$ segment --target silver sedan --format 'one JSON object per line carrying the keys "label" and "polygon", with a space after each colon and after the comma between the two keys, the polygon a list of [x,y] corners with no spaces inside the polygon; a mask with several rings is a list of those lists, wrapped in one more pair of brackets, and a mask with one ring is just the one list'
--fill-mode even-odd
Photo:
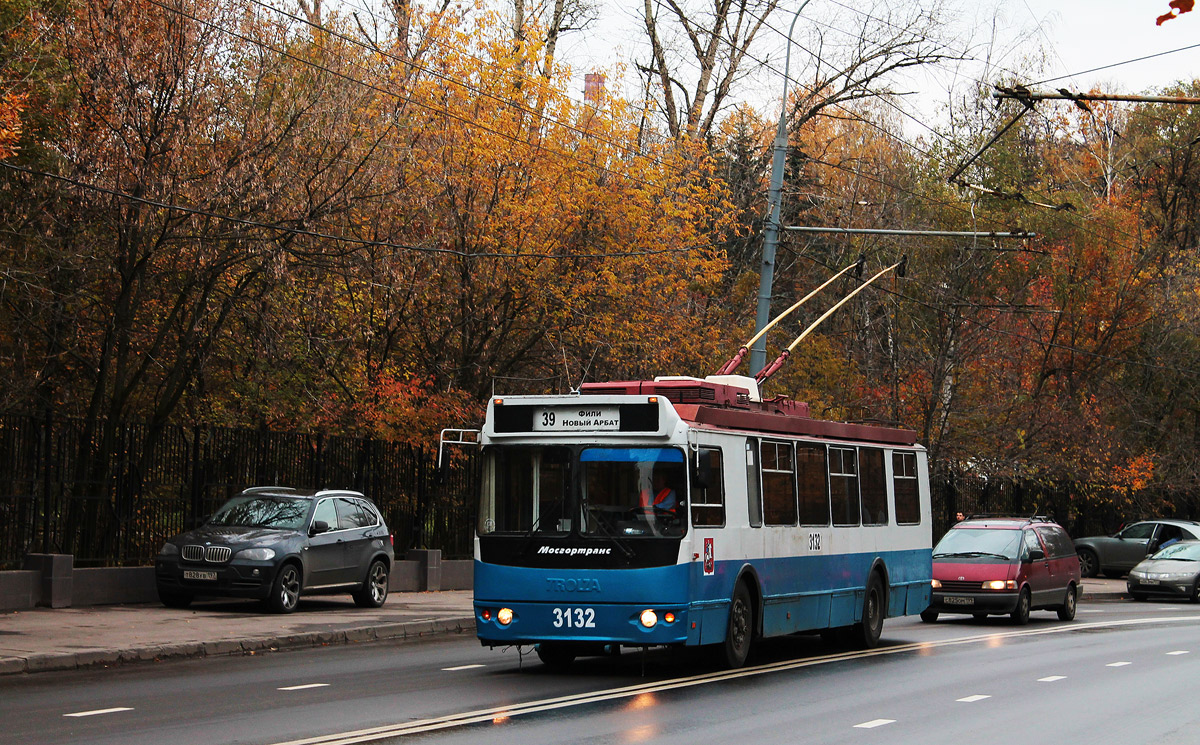
{"label": "silver sedan", "polygon": [[1127,582],[1128,591],[1132,597],[1138,600],[1146,599],[1150,595],[1164,595],[1189,599],[1193,603],[1200,602],[1200,541],[1186,541],[1168,545],[1138,564],[1130,571]]}

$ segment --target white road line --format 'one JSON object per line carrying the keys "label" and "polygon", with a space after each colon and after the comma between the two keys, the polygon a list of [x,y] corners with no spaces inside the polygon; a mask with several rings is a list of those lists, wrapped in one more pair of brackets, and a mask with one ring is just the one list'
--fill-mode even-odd
{"label": "white road line", "polygon": [[79,712],[64,714],[63,717],[86,717],[111,713],[130,711],[134,709],[131,707],[114,707],[112,708],[102,709]]}
{"label": "white road line", "polygon": [[1105,666],[1110,667],[1120,667],[1127,666],[1133,663],[1126,661],[1117,661],[1119,662],[1109,663]]}
{"label": "white road line", "polygon": [[870,721],[854,725],[854,728],[870,729],[893,723],[897,720],[885,719],[876,719]]}
{"label": "white road line", "polygon": [[478,723],[491,722],[500,717],[510,718],[663,691],[678,690],[730,680],[800,669],[857,659],[928,651],[934,649],[983,643],[992,644],[1002,639],[1072,633],[1101,628],[1122,628],[1172,622],[1198,624],[1200,620],[1196,615],[1187,616],[1142,618],[1055,625],[1049,627],[977,634],[937,641],[900,643],[871,650],[831,653],[820,657],[785,661],[734,670],[700,674],[651,683],[647,683],[518,703],[419,720],[396,723],[281,742],[273,745],[352,745],[448,729]]}
{"label": "white road line", "polygon": [[1184,655],[1190,652],[1187,650],[1178,650],[1172,651],[1165,654],[1172,656]]}
{"label": "white road line", "polygon": [[990,695],[978,694],[956,699],[957,702],[971,703],[990,698]]}
{"label": "white road line", "polygon": [[276,689],[282,691],[294,691],[318,688],[323,687],[327,687],[331,685],[327,683],[312,683],[306,684],[282,687]]}
{"label": "white road line", "polygon": [[1054,676],[1050,676],[1038,679],[1038,682],[1055,682],[1066,678],[1066,676],[1056,675]]}
{"label": "white road line", "polygon": [[469,664],[453,667],[443,668],[442,671],[458,671],[479,668],[485,667],[485,664]]}

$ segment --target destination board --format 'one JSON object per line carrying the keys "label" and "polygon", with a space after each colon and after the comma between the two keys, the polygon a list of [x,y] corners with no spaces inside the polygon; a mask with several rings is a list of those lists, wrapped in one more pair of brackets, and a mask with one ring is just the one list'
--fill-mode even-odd
{"label": "destination board", "polygon": [[620,407],[610,405],[608,406],[570,406],[538,407],[533,410],[532,432],[615,432],[621,429]]}

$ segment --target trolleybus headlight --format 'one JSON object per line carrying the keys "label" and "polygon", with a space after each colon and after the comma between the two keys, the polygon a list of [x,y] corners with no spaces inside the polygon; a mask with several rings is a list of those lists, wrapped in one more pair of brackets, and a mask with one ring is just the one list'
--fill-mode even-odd
{"label": "trolleybus headlight", "polygon": [[513,611],[508,608],[501,608],[496,615],[497,622],[503,626],[509,625],[513,619]]}
{"label": "trolleybus headlight", "polygon": [[657,614],[651,609],[645,609],[640,615],[639,619],[644,628],[652,628],[658,623]]}
{"label": "trolleybus headlight", "polygon": [[481,611],[481,616],[484,621],[490,621],[492,617],[491,609],[485,609]]}
{"label": "trolleybus headlight", "polygon": [[1011,580],[994,580],[990,581],[985,581],[982,586],[984,590],[995,590],[1016,589],[1015,581]]}
{"label": "trolleybus headlight", "polygon": [[670,624],[674,623],[676,619],[675,614],[671,612],[666,612],[663,617],[664,623]]}

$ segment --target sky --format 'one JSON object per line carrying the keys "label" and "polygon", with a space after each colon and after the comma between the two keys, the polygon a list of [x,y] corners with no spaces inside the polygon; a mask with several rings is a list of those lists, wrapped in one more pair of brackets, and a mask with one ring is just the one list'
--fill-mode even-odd
{"label": "sky", "polygon": [[[1030,60],[1043,53],[1043,71],[1030,83],[1047,82],[1038,89],[1066,87],[1082,92],[1095,87],[1104,92],[1129,94],[1158,91],[1178,81],[1200,77],[1200,9],[1157,26],[1155,18],[1169,10],[1169,0],[944,0],[948,18],[960,25],[955,38],[974,38],[972,53],[981,57],[989,52],[1000,69],[1029,69]],[[614,68],[647,57],[638,0],[598,0],[600,17],[590,29],[567,36],[560,43],[561,56],[572,64],[580,93],[584,72]],[[946,89],[953,83],[979,77],[982,66],[963,65],[931,75],[912,77],[903,81],[911,111],[927,112],[947,98]],[[812,0],[805,10],[794,37],[800,42],[806,20],[830,29],[852,27],[857,17],[869,11],[881,0]],[[746,101],[763,110],[777,109],[782,76],[778,64],[745,82],[740,92]],[[761,37],[760,55],[782,61],[783,34],[766,30]],[[772,23],[777,29],[785,29],[798,2],[784,0]],[[639,98],[635,77],[627,74],[609,82],[627,96]],[[1187,47],[1195,48],[1128,64],[1116,64]],[[797,51],[794,66],[802,63]]]}

